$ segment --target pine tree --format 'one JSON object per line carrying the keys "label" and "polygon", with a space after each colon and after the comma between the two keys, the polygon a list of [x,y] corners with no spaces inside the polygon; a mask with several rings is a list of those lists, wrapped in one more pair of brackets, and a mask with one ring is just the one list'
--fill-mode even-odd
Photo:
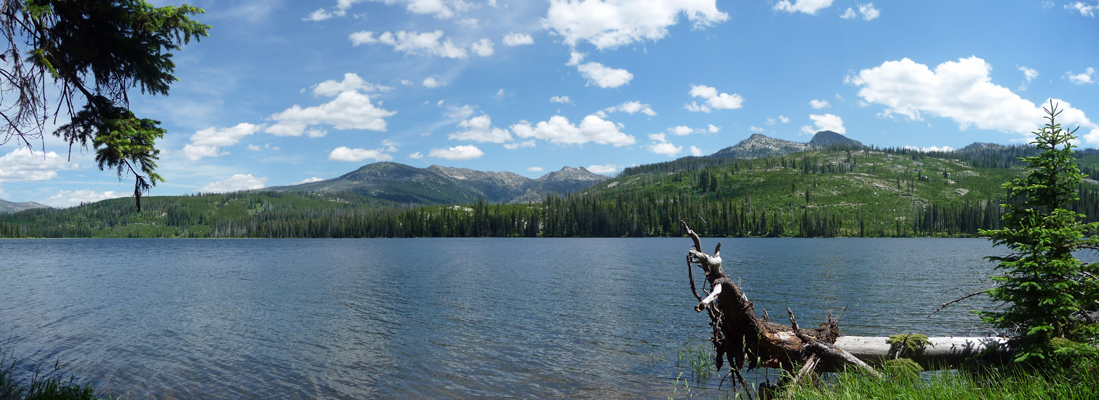
{"label": "pine tree", "polygon": [[1089,312],[1099,311],[1099,267],[1095,264],[1085,264],[1073,256],[1074,251],[1099,245],[1099,239],[1084,236],[1095,232],[1098,223],[1083,224],[1080,220],[1084,215],[1064,209],[1066,204],[1078,199],[1077,188],[1083,177],[1079,171],[1072,150],[1075,130],[1065,130],[1055,121],[1061,110],[1051,101],[1050,106],[1044,109],[1048,123],[1036,132],[1033,142],[1041,154],[1023,159],[1027,166],[1026,176],[1003,184],[1010,197],[1020,197],[1021,201],[1014,204],[1004,204],[1003,229],[982,231],[982,235],[990,236],[996,246],[1005,245],[1013,251],[1008,255],[986,257],[999,263],[996,268],[1003,273],[992,277],[997,285],[988,292],[991,298],[1005,304],[1001,310],[981,312],[982,320],[999,328],[1016,332],[1015,343],[1020,346],[1015,361],[1032,362],[1050,359],[1055,350],[1067,344],[1095,341],[1099,326]]}

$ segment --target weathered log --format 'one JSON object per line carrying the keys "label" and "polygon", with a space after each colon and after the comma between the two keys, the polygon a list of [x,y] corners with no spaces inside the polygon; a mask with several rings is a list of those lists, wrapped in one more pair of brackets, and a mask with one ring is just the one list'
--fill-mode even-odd
{"label": "weathered log", "polygon": [[862,361],[874,366],[880,366],[884,360],[900,357],[910,358],[926,370],[951,369],[957,368],[970,357],[981,355],[981,360],[994,363],[1002,363],[1010,360],[1011,350],[1007,345],[1008,339],[996,337],[929,337],[930,344],[914,352],[887,343],[888,337],[841,336],[834,343],[835,347],[843,349]]}
{"label": "weathered log", "polygon": [[834,367],[848,365],[865,370],[877,376],[881,375],[864,362],[833,345],[839,334],[838,320],[829,315],[828,320],[815,329],[801,329],[789,310],[791,325],[784,325],[761,319],[755,315],[754,306],[741,289],[723,270],[719,243],[712,256],[703,252],[699,236],[681,221],[682,230],[693,240],[693,248],[689,249],[687,259],[689,264],[697,265],[703,271],[710,290],[703,300],[695,291],[693,277],[690,273],[692,293],[699,302],[694,308],[698,313],[706,309],[713,329],[712,341],[715,351],[715,367],[719,370],[727,359],[734,373],[744,369],[746,360],[748,369],[764,367],[784,369],[791,377],[801,365],[810,364],[810,368],[802,370],[801,376],[817,373],[820,366]]}

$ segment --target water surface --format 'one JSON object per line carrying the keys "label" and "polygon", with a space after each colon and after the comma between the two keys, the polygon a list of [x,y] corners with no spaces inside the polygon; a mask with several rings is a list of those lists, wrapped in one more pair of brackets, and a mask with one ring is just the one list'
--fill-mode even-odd
{"label": "water surface", "polygon": [[[115,239],[0,240],[0,345],[6,355],[18,358],[21,374],[59,361],[62,370],[115,395],[143,398],[432,398],[462,397],[569,398],[668,398],[679,374],[689,370],[676,355],[709,339],[708,317],[694,312],[684,259],[689,238],[615,239],[516,239],[212,240]],[[926,314],[958,295],[954,288],[977,288],[993,269],[982,257],[996,252],[984,239],[724,239],[703,239],[707,251],[721,240],[726,273],[740,281],[759,313],[766,308],[774,319],[785,319],[785,307],[791,307],[802,326],[815,325],[847,305],[840,324],[844,334],[880,336],[915,331],[932,335],[982,335],[988,332],[968,310],[987,305],[980,301],[950,308],[930,318]]]}

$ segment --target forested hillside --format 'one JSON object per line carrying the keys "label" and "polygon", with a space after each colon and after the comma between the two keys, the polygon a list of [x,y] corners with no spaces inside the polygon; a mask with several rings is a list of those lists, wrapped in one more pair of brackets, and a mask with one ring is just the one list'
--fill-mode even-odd
{"label": "forested hillside", "polygon": [[[978,230],[1000,227],[1000,203],[1005,201],[1001,184],[1022,174],[1015,157],[1032,154],[1032,147],[974,146],[956,152],[930,153],[901,149],[834,148],[751,160],[692,158],[661,165],[639,167],[581,192],[564,196],[550,195],[539,204],[491,204],[483,200],[469,204],[425,207],[388,202],[351,194],[308,194],[259,192],[148,198],[139,214],[128,199],[117,199],[61,210],[31,210],[0,216],[0,237],[428,237],[532,236],[555,237],[590,236],[679,236],[677,221],[686,220],[703,235],[718,236],[832,237],[837,236],[975,236]],[[1099,187],[1092,181],[1081,186],[1081,200],[1069,206],[1099,221]],[[1087,170],[1099,160],[1099,153],[1080,152],[1081,165]]]}

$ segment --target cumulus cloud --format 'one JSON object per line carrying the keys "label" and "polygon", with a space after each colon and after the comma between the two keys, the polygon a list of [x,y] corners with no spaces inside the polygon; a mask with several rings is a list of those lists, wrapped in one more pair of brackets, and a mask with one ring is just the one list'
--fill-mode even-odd
{"label": "cumulus cloud", "polygon": [[677,146],[667,141],[666,137],[662,132],[657,134],[653,134],[647,135],[651,141],[648,147],[649,151],[655,154],[663,154],[673,158],[684,148],[681,146]]}
{"label": "cumulus cloud", "polygon": [[325,179],[317,177],[311,177],[296,183],[297,184],[301,184],[317,182],[324,181]]}
{"label": "cumulus cloud", "polygon": [[[346,91],[338,94],[332,101],[316,107],[302,108],[296,105],[282,112],[273,115],[269,117],[277,123],[265,129],[265,132],[279,136],[300,136],[306,133],[306,128],[313,125],[332,125],[336,130],[361,129],[379,131],[386,131],[385,117],[391,116],[397,113],[374,107],[367,95],[354,91]],[[314,129],[309,132],[309,137],[316,137],[323,136],[325,132]]]}
{"label": "cumulus cloud", "polygon": [[559,144],[583,144],[591,142],[598,144],[609,144],[617,147],[635,144],[635,138],[619,131],[619,126],[612,122],[603,119],[596,115],[589,115],[582,120],[579,126],[570,123],[567,118],[556,114],[548,120],[532,125],[528,121],[523,121],[510,127],[511,132],[521,138],[531,138],[540,139]]}
{"label": "cumulus cloud", "polygon": [[431,88],[436,88],[447,85],[445,82],[442,82],[437,80],[433,77],[428,77],[422,83],[424,87]]}
{"label": "cumulus cloud", "polygon": [[358,90],[366,92],[380,91],[384,92],[394,89],[391,87],[377,85],[367,82],[354,73],[346,73],[343,80],[339,82],[332,80],[327,80],[314,86],[311,88],[314,95],[321,96],[332,97],[346,91],[353,91]]}
{"label": "cumulus cloud", "polygon": [[82,203],[93,203],[104,200],[123,197],[127,197],[127,194],[119,193],[112,191],[108,191],[100,193],[92,190],[78,190],[74,191],[68,190],[60,190],[56,195],[50,196],[46,203],[56,207],[70,207],[79,205]]}
{"label": "cumulus cloud", "polygon": [[588,79],[588,84],[594,84],[602,88],[615,88],[629,83],[633,76],[631,73],[624,69],[617,69],[605,66],[595,61],[576,66],[581,75]]}
{"label": "cumulus cloud", "polygon": [[423,155],[419,152],[415,152],[411,154],[410,154],[408,158],[413,159],[422,159],[423,157]]}
{"label": "cumulus cloud", "polygon": [[821,109],[826,108],[830,106],[827,100],[815,100],[815,99],[810,101],[810,104],[812,108],[817,109]]}
{"label": "cumulus cloud", "polygon": [[242,123],[230,128],[217,129],[213,127],[198,131],[190,137],[191,143],[187,145],[183,148],[184,155],[190,160],[195,161],[205,157],[217,157],[223,153],[219,152],[219,146],[229,146],[237,144],[243,137],[251,135],[261,130],[265,126],[246,123]]}
{"label": "cumulus cloud", "polygon": [[[885,105],[884,116],[899,114],[911,120],[921,120],[924,114],[953,119],[962,131],[973,125],[980,129],[990,129],[1024,135],[1028,135],[1043,123],[1042,105],[1036,105],[1005,88],[991,83],[989,73],[992,67],[980,58],[970,57],[940,64],[934,70],[905,58],[899,61],[888,61],[877,67],[860,71],[856,76],[846,78],[848,82],[860,87],[859,95],[867,102]],[[1099,143],[1099,126],[1086,117],[1083,111],[1072,108],[1070,104],[1062,100],[1051,99],[1064,110],[1060,118],[1061,122],[1067,125],[1075,125],[1093,129],[1082,138],[1089,143]]]}
{"label": "cumulus cloud", "polygon": [[796,0],[792,3],[788,0],[783,0],[774,5],[772,10],[779,11],[785,11],[790,13],[801,12],[814,15],[821,9],[831,6],[833,0]]}
{"label": "cumulus cloud", "polygon": [[658,40],[668,35],[668,27],[676,25],[680,14],[685,14],[696,29],[710,26],[728,20],[728,15],[717,9],[715,0],[552,0],[546,18],[542,20],[543,27],[564,38],[564,43],[572,47],[583,41],[587,41],[601,50],[609,49],[643,40]]}
{"label": "cumulus cloud", "polygon": [[0,182],[14,182],[50,180],[58,176],[56,171],[76,169],[80,166],[76,163],[70,163],[63,157],[54,152],[35,152],[25,147],[18,147],[4,156],[0,156]]}
{"label": "cumulus cloud", "polygon": [[479,158],[484,155],[483,151],[472,145],[466,145],[464,146],[457,146],[444,149],[432,149],[428,156],[450,160],[467,160]]}
{"label": "cumulus cloud", "polygon": [[869,3],[865,5],[859,4],[858,6],[860,14],[862,14],[864,20],[869,21],[875,19],[880,16],[880,10],[874,7],[873,3]]}
{"label": "cumulus cloud", "polygon": [[571,104],[572,102],[569,96],[555,96],[551,97],[550,101],[556,103],[566,103]]}
{"label": "cumulus cloud", "polygon": [[255,177],[250,174],[236,174],[225,180],[217,181],[209,184],[200,189],[199,192],[218,193],[258,189],[263,188],[268,180],[266,177]]}
{"label": "cumulus cloud", "polygon": [[1024,73],[1025,82],[1021,84],[1019,90],[1026,90],[1027,84],[1037,77],[1039,74],[1037,70],[1023,66],[1017,66],[1019,70]]}
{"label": "cumulus cloud", "polygon": [[327,11],[324,7],[311,13],[302,20],[305,21],[322,21],[327,20],[335,16],[342,16],[346,14],[346,12],[342,10],[336,10],[332,12]]}
{"label": "cumulus cloud", "polygon": [[810,115],[810,119],[814,121],[815,129],[809,126],[804,126],[800,129],[802,134],[813,134],[819,131],[828,130],[845,135],[846,131],[842,120],[840,117],[830,114],[825,114],[823,115]]}
{"label": "cumulus cloud", "polygon": [[1076,1],[1065,5],[1065,9],[1079,13],[1083,16],[1090,17],[1095,17],[1094,11],[1099,8],[1099,2],[1096,3],[1096,5],[1090,5],[1080,1]]}
{"label": "cumulus cloud", "polygon": [[540,172],[544,171],[543,167],[535,166],[527,169],[527,171],[532,172]]}
{"label": "cumulus cloud", "polygon": [[1077,85],[1092,84],[1096,82],[1093,76],[1096,71],[1094,68],[1089,67],[1082,73],[1074,74],[1070,71],[1065,74],[1071,82]]}
{"label": "cumulus cloud", "polygon": [[496,128],[491,126],[491,118],[487,115],[482,115],[458,122],[458,127],[467,129],[465,131],[452,133],[447,137],[452,140],[457,140],[483,142],[502,143],[509,142],[512,138],[510,134],[507,130]]}
{"label": "cumulus cloud", "polygon": [[488,57],[494,55],[494,44],[491,40],[487,39],[481,39],[481,40],[471,45],[471,49],[475,55],[476,54],[482,57]]}
{"label": "cumulus cloud", "polygon": [[779,117],[778,115],[778,120],[783,123],[789,123],[790,121],[791,120],[787,117],[780,115]]}
{"label": "cumulus cloud", "polygon": [[761,133],[765,131],[765,129],[756,127],[754,126],[750,126],[749,130],[752,132]]}
{"label": "cumulus cloud", "polygon": [[352,162],[360,162],[367,159],[372,159],[378,161],[385,161],[394,159],[391,155],[386,153],[386,149],[365,149],[357,148],[353,149],[345,146],[341,146],[333,150],[328,157],[329,160]]}
{"label": "cumulus cloud", "polygon": [[399,31],[395,34],[391,32],[385,32],[375,38],[373,31],[363,31],[352,33],[349,37],[354,46],[365,44],[373,45],[380,44],[391,46],[394,50],[413,55],[432,55],[447,58],[463,59],[468,57],[467,50],[453,44],[449,38],[444,41],[439,41],[445,32],[439,30],[431,32],[415,32]]}
{"label": "cumulus cloud", "polygon": [[676,126],[668,129],[670,133],[679,136],[683,136],[688,135],[696,131],[690,127],[684,126]]}
{"label": "cumulus cloud", "polygon": [[521,33],[510,33],[504,36],[503,41],[504,45],[510,47],[515,46],[526,45],[530,45],[534,43],[533,39],[530,35]]}
{"label": "cumulus cloud", "polygon": [[846,19],[853,19],[857,17],[857,13],[853,10],[855,9],[848,7],[844,13],[840,15],[841,18]]}
{"label": "cumulus cloud", "polygon": [[620,105],[606,108],[603,111],[607,113],[620,112],[625,112],[631,115],[635,113],[640,112],[651,117],[657,115],[648,104],[643,104],[637,101],[629,101],[631,102],[626,102]]}
{"label": "cumulus cloud", "polygon": [[701,157],[703,154],[702,150],[695,146],[690,146],[690,152],[693,156],[697,157]]}
{"label": "cumulus cloud", "polygon": [[719,93],[717,89],[703,85],[690,85],[693,87],[688,93],[693,97],[699,97],[705,100],[704,104],[700,105],[694,102],[685,105],[684,108],[690,111],[697,112],[710,112],[714,109],[737,109],[742,107],[743,99],[740,95],[736,94]]}
{"label": "cumulus cloud", "polygon": [[715,133],[719,132],[721,128],[713,125],[709,123],[707,131],[710,133]]}
{"label": "cumulus cloud", "polygon": [[610,163],[603,165],[591,165],[585,168],[590,172],[598,174],[610,174],[618,171],[622,166]]}

